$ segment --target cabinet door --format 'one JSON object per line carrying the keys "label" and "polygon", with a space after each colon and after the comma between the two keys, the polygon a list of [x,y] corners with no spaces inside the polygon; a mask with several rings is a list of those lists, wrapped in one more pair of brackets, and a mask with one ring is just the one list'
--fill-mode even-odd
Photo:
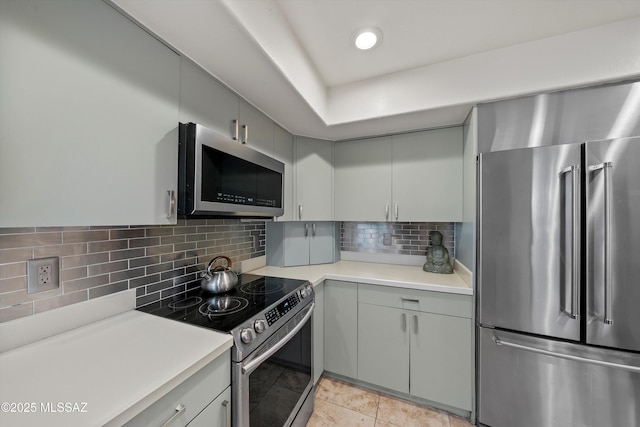
{"label": "cabinet door", "polygon": [[309,247],[309,263],[313,265],[314,264],[333,263],[335,259],[336,244],[335,231],[335,223],[331,222],[315,222],[309,224],[309,232],[310,236]]}
{"label": "cabinet door", "polygon": [[294,207],[294,216],[296,220],[309,221],[331,221],[333,213],[333,196],[332,192],[333,186],[333,171],[332,162],[333,142],[324,140],[300,137],[296,137],[295,148],[296,153],[295,168],[295,179],[294,184],[296,200]]}
{"label": "cabinet door", "polygon": [[326,371],[352,378],[357,378],[357,283],[328,280],[325,283],[324,353],[324,366]]}
{"label": "cabinet door", "polygon": [[180,93],[180,121],[184,123],[189,122],[200,124],[230,138],[232,134],[232,121],[238,118],[239,106],[239,99],[209,75],[186,58],[181,58]]}
{"label": "cabinet door", "polygon": [[190,427],[225,427],[230,425],[231,421],[231,392],[230,387],[227,387],[223,393],[222,393],[215,399],[197,416],[186,426]]}
{"label": "cabinet door", "polygon": [[245,101],[241,101],[239,111],[239,137],[241,142],[258,151],[269,156],[273,156],[274,152],[274,124],[268,117]]}
{"label": "cabinet door", "polygon": [[313,377],[314,383],[317,383],[324,370],[324,283],[320,283],[319,285],[314,286],[315,298],[315,306],[312,318],[313,334]]}
{"label": "cabinet door", "polygon": [[177,186],[177,141],[179,74],[180,65],[178,55],[105,3],[68,1],[42,2],[11,1],[1,3],[0,85],[2,92],[0,99],[0,227],[139,224],[175,224],[176,216],[168,218],[169,190],[175,191]]}
{"label": "cabinet door", "polygon": [[455,127],[393,136],[393,164],[392,169],[393,219],[400,221],[462,221],[462,209],[463,141],[462,127]]}
{"label": "cabinet door", "polygon": [[409,393],[409,341],[407,312],[400,309],[374,305],[358,303],[358,380],[370,383],[403,393]]}
{"label": "cabinet door", "polygon": [[384,137],[338,143],[334,146],[334,172],[335,186],[334,190],[335,212],[335,219],[339,221],[385,221],[390,220],[391,186],[391,161],[392,137]]}
{"label": "cabinet door", "polygon": [[285,225],[284,230],[284,266],[290,266],[309,265],[309,247],[310,235],[309,224],[305,223],[297,223],[293,222]]}
{"label": "cabinet door", "polygon": [[294,219],[293,214],[293,164],[293,136],[279,126],[274,125],[274,157],[285,165],[284,178],[284,192],[283,196],[284,212],[282,216],[274,218],[277,221],[291,221]]}
{"label": "cabinet door", "polygon": [[472,365],[473,361],[471,343],[472,324],[471,319],[444,315],[409,311],[410,315],[411,340],[410,349],[411,395],[421,398],[466,410],[471,410],[472,389]]}

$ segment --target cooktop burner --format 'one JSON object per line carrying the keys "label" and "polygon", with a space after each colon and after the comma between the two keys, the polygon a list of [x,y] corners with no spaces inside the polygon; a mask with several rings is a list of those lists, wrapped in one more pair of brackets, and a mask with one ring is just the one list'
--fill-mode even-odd
{"label": "cooktop burner", "polygon": [[285,288],[285,284],[281,282],[273,282],[269,283],[266,281],[257,281],[244,284],[239,288],[242,293],[253,295],[263,295],[282,292]]}
{"label": "cooktop burner", "polygon": [[210,298],[208,302],[199,307],[199,311],[202,315],[210,317],[215,316],[226,315],[240,311],[247,307],[249,302],[246,298],[230,296],[223,295],[223,296],[214,297]]}
{"label": "cooktop burner", "polygon": [[168,304],[169,308],[176,309],[183,309],[192,307],[201,303],[202,302],[202,298],[198,296],[191,296],[193,297],[188,297],[183,299],[172,302]]}
{"label": "cooktop burner", "polygon": [[301,280],[281,278],[248,274],[240,274],[237,286],[231,291],[221,294],[212,294],[201,289],[199,279],[186,286],[194,289],[168,300],[163,300],[138,308],[138,310],[163,317],[217,330],[223,332],[229,332],[235,327],[252,318],[270,306],[282,300],[308,282]]}

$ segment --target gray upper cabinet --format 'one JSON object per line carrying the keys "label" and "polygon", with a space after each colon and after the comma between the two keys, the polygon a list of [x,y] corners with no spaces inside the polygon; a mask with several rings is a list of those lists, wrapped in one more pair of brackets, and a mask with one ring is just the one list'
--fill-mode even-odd
{"label": "gray upper cabinet", "polygon": [[104,2],[62,0],[54,2],[12,1],[0,3],[1,42],[0,109],[0,227],[41,226],[147,224],[170,224],[176,221],[175,213],[170,213],[170,194],[177,188],[177,139],[180,63],[178,55]]}
{"label": "gray upper cabinet", "polygon": [[260,152],[269,156],[274,156],[274,123],[268,117],[245,101],[241,101],[239,111],[239,137],[241,142]]}
{"label": "gray upper cabinet", "polygon": [[454,222],[462,220],[463,133],[461,127],[454,127],[394,136],[392,153],[393,163],[392,179],[393,209],[393,219],[400,221],[449,221]]}
{"label": "gray upper cabinet", "polygon": [[267,222],[266,265],[280,266],[284,267],[314,264],[333,263],[339,258],[339,243],[338,228],[334,222]]}
{"label": "gray upper cabinet", "polygon": [[294,209],[294,219],[302,221],[333,221],[333,141],[301,137],[295,137],[295,167],[294,192],[295,196]]}
{"label": "gray upper cabinet", "polygon": [[355,141],[336,143],[335,148],[334,172],[335,186],[334,192],[335,208],[335,219],[342,221],[390,221],[390,205],[392,197],[392,166],[391,161],[392,137],[383,137]]}
{"label": "gray upper cabinet", "polygon": [[181,58],[180,88],[180,121],[184,123],[191,122],[200,124],[221,134],[231,137],[232,129],[232,122],[238,118],[240,100],[231,92],[219,83],[208,74],[186,58]]}
{"label": "gray upper cabinet", "polygon": [[289,132],[274,124],[274,157],[283,163],[285,168],[284,177],[284,213],[281,217],[276,217],[276,221],[292,221],[294,212],[293,205],[293,184],[294,180],[293,163],[293,137]]}
{"label": "gray upper cabinet", "polygon": [[463,136],[461,127],[455,127],[360,140],[335,143],[335,220],[347,221],[461,221],[462,215],[463,187],[462,183],[463,163]]}

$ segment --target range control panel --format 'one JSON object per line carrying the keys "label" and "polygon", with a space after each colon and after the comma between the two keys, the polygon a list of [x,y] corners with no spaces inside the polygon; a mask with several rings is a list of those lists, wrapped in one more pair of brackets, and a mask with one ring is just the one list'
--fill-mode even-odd
{"label": "range control panel", "polygon": [[278,306],[271,310],[267,312],[265,316],[269,326],[276,322],[300,302],[300,299],[297,293],[289,296],[285,301],[281,302]]}

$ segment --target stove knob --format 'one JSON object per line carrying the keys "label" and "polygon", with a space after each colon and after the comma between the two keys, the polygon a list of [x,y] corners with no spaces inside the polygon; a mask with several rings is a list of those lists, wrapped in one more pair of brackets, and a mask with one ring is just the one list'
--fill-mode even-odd
{"label": "stove knob", "polygon": [[249,328],[245,328],[241,330],[240,335],[241,341],[246,344],[249,344],[253,339],[255,335],[254,334],[253,330]]}
{"label": "stove knob", "polygon": [[266,330],[266,325],[267,327],[265,320],[259,319],[254,322],[254,328],[256,333],[259,334],[260,334]]}
{"label": "stove knob", "polygon": [[310,286],[306,286],[308,287],[303,288],[300,293],[302,299],[306,298],[311,295],[312,291]]}

